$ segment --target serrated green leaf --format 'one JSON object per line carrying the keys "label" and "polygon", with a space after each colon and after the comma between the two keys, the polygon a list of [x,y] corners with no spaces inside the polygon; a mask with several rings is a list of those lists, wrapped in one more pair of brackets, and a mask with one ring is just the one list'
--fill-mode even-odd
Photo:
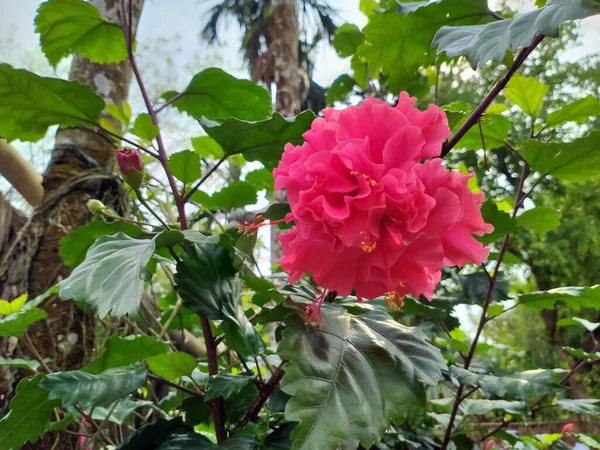
{"label": "serrated green leaf", "polygon": [[567,181],[582,181],[596,178],[600,169],[600,132],[596,131],[586,137],[578,139],[568,143],[543,143],[536,140],[527,141],[523,146],[521,153],[533,169],[539,172],[542,176],[551,175],[556,178]]}
{"label": "serrated green leaf", "polygon": [[541,111],[544,99],[548,91],[549,87],[545,84],[532,77],[525,76],[515,73],[509,81],[504,92],[504,96],[510,101],[520,107],[524,113],[531,117],[537,117]]}
{"label": "serrated green leaf", "polygon": [[460,406],[460,410],[466,415],[482,415],[498,410],[507,412],[513,414],[524,414],[527,408],[527,403],[520,401],[490,400],[479,400],[465,399]]}
{"label": "serrated green leaf", "polygon": [[170,381],[177,381],[184,376],[191,377],[192,373],[198,364],[194,357],[184,352],[174,352],[153,356],[146,359],[148,367],[154,374]]}
{"label": "serrated green leaf", "polygon": [[583,414],[600,415],[600,399],[560,399],[556,401],[556,402],[560,408],[573,412],[577,414]]}
{"label": "serrated green leaf", "polygon": [[180,434],[194,432],[189,426],[185,425],[181,416],[173,418],[162,418],[141,427],[127,437],[117,448],[117,450],[154,450],[158,449],[160,445],[171,437]]}
{"label": "serrated green leaf", "polygon": [[259,161],[268,169],[272,169],[277,166],[283,152],[285,144],[290,143],[294,145],[300,145],[303,141],[302,135],[309,129],[316,115],[311,111],[305,111],[294,118],[287,119],[276,112],[270,119],[258,122],[250,122],[234,119],[223,120],[222,123],[204,120],[200,121],[206,133],[216,141],[227,155],[242,154],[247,161]]}
{"label": "serrated green leaf", "polygon": [[191,183],[197,180],[201,177],[200,160],[200,156],[194,152],[189,150],[185,150],[170,155],[168,162],[168,168],[174,176],[185,184]]}
{"label": "serrated green leaf", "polygon": [[[30,360],[21,358],[16,358],[8,359],[0,356],[0,366],[8,366],[21,369],[28,369],[32,371],[37,371],[40,365],[38,361],[34,360]],[[49,362],[50,360],[46,358],[45,362]]]}
{"label": "serrated green leaf", "polygon": [[159,130],[158,126],[154,125],[151,116],[147,113],[140,113],[136,118],[133,127],[128,131],[131,133],[140,138],[146,142],[150,142],[156,138],[159,134]]}
{"label": "serrated green leaf", "polygon": [[59,405],[61,401],[49,399],[49,392],[39,386],[44,376],[40,374],[33,378],[21,380],[17,386],[15,395],[10,403],[10,412],[0,420],[0,450],[20,449],[27,442],[35,443],[43,435],[50,420],[53,410]]}
{"label": "serrated green leaf", "polygon": [[191,139],[192,146],[195,152],[202,158],[212,157],[215,159],[220,159],[224,154],[223,150],[219,144],[215,140],[209,136],[199,136]]}
{"label": "serrated green leaf", "polygon": [[144,400],[134,401],[129,397],[126,397],[120,401],[109,416],[109,413],[113,406],[107,408],[105,407],[98,406],[93,409],[92,416],[93,419],[101,422],[107,418],[111,422],[121,425],[133,412],[139,408],[152,405],[154,402]]}
{"label": "serrated green leaf", "polygon": [[515,220],[508,214],[498,209],[497,205],[487,199],[482,205],[481,210],[482,216],[486,223],[490,223],[495,227],[493,232],[476,238],[485,245],[487,245],[496,240],[501,238],[507,233],[514,234],[517,230],[517,225]]}
{"label": "serrated green leaf", "polygon": [[295,441],[293,448],[306,450],[327,448],[354,449],[360,444],[367,448],[387,429],[391,418],[404,416],[410,406],[424,403],[423,383],[435,385],[446,365],[439,351],[425,341],[426,336],[420,330],[400,325],[384,312],[374,311],[356,317],[340,307],[326,304],[321,309],[322,327],[307,327],[302,319],[291,313],[286,320],[287,327],[277,353],[288,362],[284,367],[285,373],[280,389],[292,396],[286,406],[286,420],[300,422],[292,434]]}
{"label": "serrated green leaf", "polygon": [[258,169],[248,173],[245,177],[245,181],[251,184],[259,191],[265,189],[271,192],[274,190],[274,179],[273,175],[271,171],[267,169]]}
{"label": "serrated green leaf", "polygon": [[450,372],[459,382],[462,386],[479,387],[488,394],[509,400],[526,400],[529,398],[553,392],[557,392],[566,389],[556,383],[557,372],[549,370],[535,370],[518,373],[506,376],[498,377],[489,375],[477,374],[459,367],[452,366]]}
{"label": "serrated green leaf", "polygon": [[63,407],[76,404],[85,409],[97,406],[107,406],[119,399],[135,391],[146,383],[146,369],[141,365],[136,366],[120,367],[104,371],[96,375],[82,371],[56,372],[48,375],[40,382],[40,386],[51,391],[49,399],[61,399]]}
{"label": "serrated green leaf", "polygon": [[200,191],[198,191],[192,195],[192,200],[196,201],[205,208],[211,210],[218,210],[223,209],[228,211],[235,208],[239,208],[256,203],[258,198],[256,188],[250,183],[243,181],[234,181],[219,191],[210,196]]}
{"label": "serrated green leaf", "polygon": [[[173,105],[182,112],[186,112],[195,119],[205,118],[211,120],[230,118],[253,121],[266,119],[271,114],[271,101],[269,93],[262,87],[248,80],[238,79],[218,68],[209,68],[195,75],[183,93],[182,97],[175,101]],[[162,95],[166,101],[178,94],[174,92],[168,92]]]}
{"label": "serrated green leaf", "polygon": [[73,81],[66,81],[55,78],[42,77],[22,69],[16,69],[7,64],[0,64],[0,136],[9,141],[16,139],[23,141],[37,141],[45,135],[48,128],[53,125],[59,125],[63,127],[83,126],[92,127],[99,118],[105,106],[104,100],[95,93],[91,87],[82,85]]}
{"label": "serrated green leaf", "polygon": [[227,319],[221,324],[225,336],[225,340],[228,346],[245,357],[250,356],[256,356],[265,351],[265,346],[259,333],[254,328],[246,316],[242,307],[239,304],[236,311],[235,317]]}
{"label": "serrated green leaf", "polygon": [[83,263],[76,267],[70,275],[60,283],[60,296],[64,299],[72,299],[83,301],[97,309],[101,318],[110,313],[117,317],[136,312],[140,303],[144,285],[142,277],[145,272],[146,267],[155,250],[155,240],[143,240],[131,238],[120,232],[113,236],[101,236],[90,248]]}
{"label": "serrated green leaf", "polygon": [[105,21],[96,7],[83,0],[47,0],[38,9],[38,14],[35,19],[36,32],[40,34],[40,41],[41,47],[51,65],[55,67],[62,58],[71,54],[76,53],[96,63],[104,64],[121,62],[127,58],[127,49],[122,28],[118,24]]}
{"label": "serrated green leaf", "polygon": [[567,317],[561,319],[557,321],[556,326],[558,327],[573,326],[571,325],[582,327],[586,329],[591,332],[594,331],[600,327],[600,323],[592,322],[582,318],[576,317],[571,318]]}
{"label": "serrated green leaf", "polygon": [[148,358],[154,356],[163,354],[169,352],[169,345],[165,342],[157,341],[154,337],[146,336],[130,336],[123,338],[112,334],[107,341],[106,348],[100,357],[92,361],[81,369],[92,374],[98,374],[108,369],[130,365]]}
{"label": "serrated green leaf", "polygon": [[326,98],[326,104],[330,106],[334,104],[334,102],[344,100],[348,95],[352,91],[355,84],[353,78],[346,74],[343,74],[334,80],[334,81],[327,91]]}
{"label": "serrated green leaf", "polygon": [[545,291],[540,291],[522,294],[519,297],[519,302],[527,307],[535,309],[554,309],[554,304],[558,301],[563,301],[570,308],[577,310],[583,307],[586,308],[600,309],[600,285],[596,285],[591,287],[561,287]]}
{"label": "serrated green leaf", "polygon": [[[481,132],[478,125],[473,126],[462,138],[457,145],[460,148],[475,150],[483,149],[490,150],[504,146],[507,139],[511,127],[511,123],[509,119],[503,116],[495,115],[490,115],[481,119]],[[483,141],[481,136],[483,132]]]}
{"label": "serrated green leaf", "polygon": [[364,35],[356,25],[348,23],[345,23],[336,29],[336,31],[332,41],[332,44],[338,55],[343,58],[353,55],[356,51],[359,45],[363,43],[364,39]]}
{"label": "serrated green leaf", "polygon": [[507,19],[490,23],[486,25],[462,26],[442,26],[433,39],[432,47],[437,47],[437,53],[445,52],[450,57],[464,55],[474,69],[490,60],[502,63],[508,50],[514,53],[521,47],[527,47],[532,43],[536,35],[540,34],[551,37],[558,37],[560,25],[566,21],[583,18],[600,12],[600,4],[594,0],[556,0],[541,8],[523,13],[512,19]]}
{"label": "serrated green leaf", "polygon": [[85,259],[86,254],[89,249],[100,236],[107,235],[113,235],[121,232],[133,238],[141,237],[144,233],[142,229],[136,225],[131,223],[118,221],[109,223],[102,221],[94,221],[79,228],[60,239],[59,244],[60,248],[59,253],[65,264],[71,268],[75,267],[82,263]]}
{"label": "serrated green leaf", "polygon": [[571,121],[579,123],[585,123],[590,117],[594,117],[600,115],[600,102],[591,95],[584,98],[565,105],[559,109],[548,114],[545,122],[547,127],[555,127]]}
{"label": "serrated green leaf", "polygon": [[560,225],[561,213],[553,208],[539,206],[524,212],[516,218],[517,224],[529,230],[534,232],[543,238],[547,232],[555,230]]}
{"label": "serrated green leaf", "polygon": [[243,374],[237,375],[227,372],[221,372],[218,374],[210,378],[208,382],[208,389],[205,397],[205,401],[220,397],[227,398],[239,393],[248,383],[252,383],[252,379],[254,378],[254,374]]}

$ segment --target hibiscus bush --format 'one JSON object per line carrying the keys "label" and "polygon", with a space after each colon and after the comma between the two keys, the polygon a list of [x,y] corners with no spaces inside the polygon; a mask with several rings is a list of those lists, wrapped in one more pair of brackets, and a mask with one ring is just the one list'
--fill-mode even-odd
{"label": "hibiscus bush", "polygon": [[[66,232],[57,245],[70,274],[40,296],[0,300],[0,336],[24,350],[0,362],[11,369],[13,388],[0,393],[8,406],[0,422],[0,450],[56,447],[90,449],[395,449],[554,448],[576,440],[600,449],[600,440],[583,423],[600,415],[600,400],[574,391],[572,381],[584,379],[594,390],[592,365],[600,361],[596,317],[600,308],[600,286],[531,285],[529,259],[559,226],[562,211],[543,201],[547,192],[574,189],[600,174],[599,101],[583,94],[549,111],[543,102],[556,94],[525,65],[542,60],[542,47],[559,41],[561,27],[600,12],[598,0],[538,1],[536,9],[515,16],[493,11],[481,0],[441,0],[432,2],[360,1],[369,23],[362,29],[348,23],[338,28],[332,43],[340,55],[351,59],[352,73],[341,75],[327,91],[328,108],[291,117],[272,112],[271,95],[264,87],[211,67],[196,74],[185,89],[150,98],[136,60],[132,10],[128,0],[118,2],[120,22],[112,22],[84,0],[49,0],[41,4],[36,21],[43,51],[53,65],[71,53],[100,64],[129,64],[133,69],[133,87],[141,92],[146,110],[132,112],[128,104],[109,104],[100,89],[0,64],[0,136],[8,140],[37,141],[54,125],[93,134],[115,145],[114,157],[103,166],[98,160],[68,186],[108,179],[119,184],[126,207],[104,204],[101,194],[86,197],[88,224]],[[556,312],[560,308],[578,311],[555,325],[576,329],[556,366],[516,365],[524,356],[500,340],[484,339],[486,329],[515,314]],[[34,345],[29,329],[44,322],[51,299],[73,303],[90,322],[85,340],[92,343],[85,359],[66,369]],[[199,129],[190,151],[169,147],[168,130],[160,123],[167,110],[194,118]],[[457,100],[461,82],[484,74],[494,81],[468,93],[473,101]],[[283,255],[273,262],[258,249],[272,234]],[[556,431],[536,433],[532,423],[556,422]],[[444,91],[444,81],[455,73],[466,78]],[[270,205],[255,207],[260,192]]]}

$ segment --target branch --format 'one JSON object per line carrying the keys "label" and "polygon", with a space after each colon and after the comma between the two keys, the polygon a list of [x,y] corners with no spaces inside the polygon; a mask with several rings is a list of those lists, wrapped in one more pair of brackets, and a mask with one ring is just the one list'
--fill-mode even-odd
{"label": "branch", "polygon": [[285,362],[284,360],[279,366],[261,391],[259,395],[237,427],[242,428],[248,423],[257,419],[260,411],[281,380],[284,374],[282,367]]}
{"label": "branch", "polygon": [[204,400],[204,395],[189,389],[185,387],[169,381],[165,379],[159,377],[148,372],[148,378],[152,379],[156,381],[159,381],[171,387],[180,391],[201,399]]}
{"label": "branch", "polygon": [[8,181],[26,200],[33,207],[38,206],[42,203],[44,196],[44,189],[42,185],[42,177],[31,165],[28,161],[23,158],[16,148],[9,144],[4,140],[0,138],[0,174],[5,177]]}
{"label": "branch", "polygon": [[226,154],[220,158],[214,166],[199,180],[197,184],[190,189],[183,198],[184,202],[187,202],[190,198],[208,178],[212,175],[227,158],[229,156]]}
{"label": "branch", "polygon": [[523,48],[506,73],[492,89],[475,110],[454,135],[449,140],[444,143],[440,157],[444,158],[454,147],[467,132],[471,127],[475,125],[481,116],[492,102],[505,87],[512,76],[518,69],[539,43],[544,39],[545,35],[537,35],[530,46]]}

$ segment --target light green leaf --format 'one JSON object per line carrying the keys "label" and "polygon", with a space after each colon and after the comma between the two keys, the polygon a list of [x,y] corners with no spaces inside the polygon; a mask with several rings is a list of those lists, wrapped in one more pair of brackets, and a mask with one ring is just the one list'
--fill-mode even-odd
{"label": "light green leaf", "polygon": [[194,357],[184,352],[173,352],[150,357],[146,359],[148,367],[154,374],[167,380],[175,382],[184,376],[191,377],[192,373],[198,364]]}
{"label": "light green leaf", "polygon": [[186,240],[194,243],[201,244],[217,244],[220,239],[218,235],[208,235],[208,236],[197,230],[187,229],[189,230],[182,230],[181,232]]}
{"label": "light green leaf", "polygon": [[548,114],[545,121],[547,127],[555,127],[567,122],[573,121],[579,123],[585,123],[590,117],[594,117],[600,115],[600,102],[591,95],[582,99],[581,99],[568,104],[559,109]]}
{"label": "light green leaf", "polygon": [[25,293],[11,301],[0,300],[0,314],[4,315],[8,315],[19,312],[22,309],[26,302],[28,297],[27,293]]}
{"label": "light green leaf", "polygon": [[53,410],[59,405],[61,401],[49,399],[49,392],[38,385],[44,376],[40,374],[33,378],[21,380],[16,389],[16,394],[10,403],[10,412],[0,420],[0,450],[20,449],[27,442],[35,443],[43,435],[50,420]]}
{"label": "light green leaf", "polygon": [[59,125],[63,127],[82,126],[92,127],[99,118],[105,106],[105,101],[95,93],[91,87],[82,85],[76,82],[62,80],[55,78],[42,77],[22,69],[15,69],[7,64],[0,64],[0,136],[9,141],[16,139],[23,141],[37,141],[45,135],[48,128],[53,125]]}
{"label": "light green leaf", "polygon": [[50,399],[60,399],[64,407],[76,404],[85,409],[97,406],[107,406],[142,387],[146,382],[146,369],[141,365],[136,366],[120,367],[104,371],[96,375],[79,370],[67,372],[58,372],[46,375],[39,384],[42,388],[50,390]]}
{"label": "light green leaf", "polygon": [[361,12],[367,16],[373,14],[374,10],[379,7],[379,2],[376,0],[360,0],[359,4],[359,8]]}
{"label": "light green leaf", "polygon": [[111,335],[107,341],[106,348],[100,357],[92,361],[81,369],[92,374],[98,374],[108,369],[130,365],[156,355],[161,355],[169,352],[169,343],[158,341],[153,337],[147,336],[128,336],[124,338],[116,335]]}
{"label": "light green leaf", "polygon": [[133,127],[128,131],[131,133],[140,138],[146,142],[150,142],[158,136],[159,132],[159,128],[154,124],[150,115],[146,113],[140,113],[136,118]]}
{"label": "light green leaf", "polygon": [[224,154],[223,150],[219,144],[215,140],[209,136],[199,136],[191,139],[192,146],[195,152],[202,158],[212,157],[215,159],[220,159]]}
{"label": "light green leaf", "polygon": [[338,55],[343,58],[353,55],[356,51],[359,45],[363,43],[364,35],[357,26],[353,24],[346,23],[337,28],[333,39],[332,44]]}
{"label": "light green leaf", "polygon": [[600,442],[590,436],[580,433],[578,434],[577,435],[577,440],[582,444],[586,445],[591,448],[596,449],[600,449]]}
{"label": "light green leaf", "polygon": [[600,132],[596,131],[584,138],[577,139],[569,143],[543,143],[536,140],[530,140],[524,144],[521,153],[533,169],[539,172],[542,176],[551,175],[556,178],[566,181],[583,181],[597,178],[600,168]]}
{"label": "light green leaf", "polygon": [[504,96],[510,101],[520,107],[524,113],[531,117],[537,117],[542,109],[544,99],[549,88],[548,86],[532,77],[525,76],[515,73],[510,79],[504,92]]}
{"label": "light green leaf", "polygon": [[54,68],[62,58],[73,53],[77,53],[93,62],[102,64],[115,63],[125,60],[128,54],[123,32],[119,24],[108,22],[102,18],[98,9],[91,4],[83,0],[47,0],[38,9],[38,14],[35,19],[36,32],[40,34],[40,46],[51,64]]}
{"label": "light green leaf", "polygon": [[432,47],[437,47],[437,53],[445,52],[450,57],[464,55],[474,69],[490,60],[502,63],[508,50],[514,53],[521,47],[528,47],[533,41],[535,36],[539,34],[556,38],[559,34],[559,28],[562,22],[583,18],[600,12],[600,4],[594,0],[556,0],[541,8],[526,12],[512,19],[507,19],[490,23],[486,25],[462,26],[444,26],[438,31],[433,40]]}
{"label": "light green leaf", "polygon": [[93,419],[101,422],[107,418],[111,422],[121,425],[136,409],[154,404],[150,401],[143,401],[145,400],[133,401],[130,397],[126,397],[121,400],[112,412],[112,414],[108,417],[111,407],[102,407],[98,406],[93,409],[92,416]]}
{"label": "light green leaf", "polygon": [[[271,101],[269,93],[263,88],[249,80],[237,79],[219,68],[209,68],[195,75],[183,93],[182,97],[175,101],[173,105],[182,112],[186,112],[195,119],[205,118],[211,120],[230,118],[253,121],[266,119],[271,114]],[[178,93],[170,91],[162,95],[166,101],[172,98]]]}
{"label": "light green leaf", "polygon": [[529,398],[553,392],[561,391],[565,388],[557,384],[555,380],[557,376],[558,372],[550,370],[533,370],[500,377],[493,376],[489,375],[477,374],[459,367],[453,366],[450,372],[459,382],[462,386],[479,387],[488,394],[509,400],[526,400]]}
{"label": "light green leaf", "polygon": [[511,127],[511,123],[509,119],[503,116],[495,115],[490,115],[481,119],[481,130],[483,133],[483,141],[480,130],[478,125],[473,126],[463,137],[456,146],[474,150],[484,149],[484,144],[486,151],[504,146],[507,139]]}
{"label": "light green leaf", "polygon": [[353,89],[355,83],[352,77],[347,74],[343,74],[334,80],[334,81],[327,91],[326,98],[326,104],[330,106],[334,104],[334,102],[344,100]]}
{"label": "light green leaf", "polygon": [[547,232],[555,230],[560,225],[561,213],[553,208],[539,206],[524,212],[516,218],[517,224],[529,230],[534,232],[543,238]]}
{"label": "light green leaf", "polygon": [[583,414],[600,415],[600,399],[560,399],[556,402],[560,408],[573,412],[577,414]]}
{"label": "light green leaf", "polygon": [[376,74],[380,71],[394,79],[407,80],[413,79],[419,68],[431,65],[436,56],[430,47],[435,34],[443,25],[472,25],[490,22],[492,18],[485,0],[445,0],[441,2],[431,2],[428,6],[424,6],[407,15],[397,13],[395,2],[392,9],[381,12],[375,11],[369,17],[369,21],[363,30],[365,37],[364,43],[359,46],[357,54],[368,62],[372,74]]}
{"label": "light green leaf", "polygon": [[191,198],[206,209],[213,210],[231,210],[235,208],[239,208],[256,203],[258,198],[256,188],[250,183],[243,181],[234,181],[219,191],[210,196],[202,191],[198,191],[193,194]]}
{"label": "light green leaf", "polygon": [[541,291],[522,294],[519,297],[519,302],[527,307],[535,309],[553,309],[556,301],[563,301],[569,307],[578,311],[582,307],[587,308],[600,309],[600,285],[596,285],[591,287],[562,287],[556,288],[546,291]]}
{"label": "light green leaf", "polygon": [[79,228],[60,239],[59,244],[60,248],[59,253],[65,264],[71,268],[76,267],[84,261],[88,250],[101,235],[112,235],[121,232],[133,238],[141,237],[144,233],[142,229],[136,225],[131,223],[118,221],[114,222],[94,221]]}
{"label": "light green leaf", "polygon": [[186,184],[190,183],[197,180],[201,177],[200,160],[200,156],[195,152],[188,150],[184,150],[170,155],[168,162],[168,167],[172,174],[179,180]]}
{"label": "light green leaf", "polygon": [[106,103],[106,109],[110,115],[112,117],[118,121],[125,126],[129,125],[130,116],[126,116],[128,115],[117,105],[110,103]]}
{"label": "light green leaf", "polygon": [[562,349],[567,353],[576,358],[579,359],[600,360],[600,352],[594,353],[588,353],[581,349],[577,349],[569,347],[563,347]]}
{"label": "light green leaf", "polygon": [[[0,357],[0,366],[8,366],[21,369],[28,369],[32,371],[37,371],[40,365],[38,361],[19,358],[15,358],[9,359]],[[49,362],[51,360],[46,358],[45,362]]]}
{"label": "light green leaf", "polygon": [[524,414],[528,405],[522,401],[489,400],[478,400],[466,399],[461,403],[460,408],[465,415],[483,415],[493,411],[504,411],[513,414]]}
{"label": "light green leaf", "polygon": [[488,317],[492,317],[496,316],[500,314],[504,311],[504,305],[500,303],[496,304],[494,304],[489,307],[487,312],[488,316]]}
{"label": "light green leaf", "polygon": [[34,323],[44,319],[47,315],[45,311],[37,308],[33,308],[29,309],[25,309],[0,319],[0,336],[6,336],[21,337],[28,327]]}
{"label": "light green leaf", "polygon": [[254,378],[254,374],[243,374],[237,375],[227,372],[221,372],[218,374],[210,378],[208,382],[208,389],[205,397],[205,401],[220,397],[228,398],[237,394],[249,383],[252,383],[252,379]]}
{"label": "light green leaf", "polygon": [[286,119],[278,113],[273,114],[272,118],[259,122],[249,122],[233,119],[226,120],[221,123],[201,120],[201,124],[209,136],[219,143],[226,155],[242,154],[247,161],[260,161],[267,169],[272,169],[277,166],[283,152],[285,144],[290,143],[294,145],[300,145],[303,141],[302,135],[309,129],[315,117],[313,111],[306,111],[292,119]]}
{"label": "light green leaf", "polygon": [[60,283],[60,296],[64,299],[72,298],[79,301],[84,301],[97,309],[101,318],[110,313],[118,317],[137,311],[143,292],[143,276],[147,265],[155,249],[155,239],[147,240],[133,239],[121,232],[113,236],[102,236],[91,246],[83,263],[76,267],[70,275]]}
{"label": "light green leaf", "polygon": [[600,323],[595,323],[582,318],[576,317],[571,318],[567,317],[557,321],[556,325],[557,327],[576,326],[582,327],[586,329],[591,332],[595,331],[599,326],[600,328]]}
{"label": "light green leaf", "polygon": [[383,311],[372,311],[356,317],[341,307],[324,304],[321,310],[322,327],[305,326],[305,320],[291,313],[286,320],[287,328],[279,345],[278,354],[289,363],[284,366],[285,374],[280,388],[292,398],[286,404],[285,415],[287,420],[300,422],[291,435],[295,441],[292,449],[313,450],[328,448],[355,449],[359,443],[367,448],[382,435],[389,425],[391,419],[405,416],[409,408],[424,404],[425,398],[422,383],[436,385],[445,364],[439,350],[427,343],[425,334],[416,328],[410,328],[399,324]]}

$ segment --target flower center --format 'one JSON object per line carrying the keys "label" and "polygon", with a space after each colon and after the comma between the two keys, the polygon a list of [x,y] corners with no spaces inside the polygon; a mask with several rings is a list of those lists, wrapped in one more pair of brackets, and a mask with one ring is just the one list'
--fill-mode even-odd
{"label": "flower center", "polygon": [[369,175],[365,174],[355,171],[351,171],[350,174],[354,176],[361,177],[364,179],[373,187],[377,185],[377,182],[370,177]]}
{"label": "flower center", "polygon": [[[400,311],[402,307],[403,307],[405,303],[404,296],[401,296],[394,290],[390,291],[384,295],[384,299],[388,302],[388,307],[396,311]],[[405,286],[403,282],[399,282],[398,285],[399,287],[404,288]]]}
{"label": "flower center", "polygon": [[327,292],[326,288],[311,304],[306,306],[306,322],[308,325],[317,326],[322,328],[323,324],[321,316],[321,308],[325,298]]}
{"label": "flower center", "polygon": [[360,234],[362,238],[361,245],[362,250],[367,253],[371,253],[377,246],[377,242],[373,240],[372,236],[365,231],[361,231]]}
{"label": "flower center", "polygon": [[239,235],[247,232],[249,236],[253,236],[257,233],[259,228],[285,222],[286,219],[274,220],[270,220],[267,222],[265,217],[260,214],[255,216],[255,222],[253,223],[246,221],[242,224],[237,225]]}

